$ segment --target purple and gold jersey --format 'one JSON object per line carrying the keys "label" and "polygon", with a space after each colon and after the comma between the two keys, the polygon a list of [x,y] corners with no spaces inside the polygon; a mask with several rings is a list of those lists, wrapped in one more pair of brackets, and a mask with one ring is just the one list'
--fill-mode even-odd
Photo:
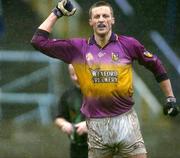
{"label": "purple and gold jersey", "polygon": [[83,114],[87,117],[91,118],[95,118],[115,116],[126,112],[131,109],[134,103],[132,98],[133,92],[132,64],[133,60],[137,60],[154,74],[158,82],[160,82],[167,79],[166,69],[162,66],[161,62],[156,55],[153,55],[146,50],[138,41],[131,37],[123,36],[117,36],[116,34],[112,33],[111,37],[107,45],[102,48],[98,46],[93,36],[88,40],[80,38],[64,40],[58,39],[49,39],[49,33],[42,30],[37,30],[31,42],[34,47],[43,53],[47,55],[52,57],[57,58],[69,64],[69,63],[73,64],[76,73],[80,84],[81,90],[84,96],[83,103],[81,110]]}

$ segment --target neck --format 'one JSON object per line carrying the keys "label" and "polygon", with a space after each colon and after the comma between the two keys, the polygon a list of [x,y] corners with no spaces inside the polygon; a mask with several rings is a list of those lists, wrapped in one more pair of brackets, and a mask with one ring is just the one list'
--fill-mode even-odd
{"label": "neck", "polygon": [[104,47],[108,42],[111,36],[112,32],[110,32],[112,31],[108,32],[108,34],[102,36],[95,34],[94,35],[95,40],[98,45],[102,47]]}

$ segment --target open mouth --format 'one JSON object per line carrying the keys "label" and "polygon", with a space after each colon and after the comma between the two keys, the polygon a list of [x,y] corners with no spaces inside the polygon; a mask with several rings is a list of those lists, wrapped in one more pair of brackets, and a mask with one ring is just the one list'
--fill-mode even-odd
{"label": "open mouth", "polygon": [[101,23],[96,26],[100,29],[102,29],[106,27],[107,26]]}

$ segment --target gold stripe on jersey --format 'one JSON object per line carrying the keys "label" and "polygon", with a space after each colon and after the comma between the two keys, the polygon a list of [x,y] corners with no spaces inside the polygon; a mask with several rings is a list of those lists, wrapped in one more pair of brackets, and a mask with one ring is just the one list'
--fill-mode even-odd
{"label": "gold stripe on jersey", "polygon": [[128,96],[126,97],[132,96],[133,92],[132,81],[132,67],[129,63],[129,65],[121,65],[107,64],[103,64],[99,66],[95,65],[90,68],[88,65],[83,64],[79,64],[75,63],[77,64],[73,64],[75,70],[80,84],[80,86],[84,95],[88,97],[112,97],[112,95],[116,93],[117,95],[124,96]]}

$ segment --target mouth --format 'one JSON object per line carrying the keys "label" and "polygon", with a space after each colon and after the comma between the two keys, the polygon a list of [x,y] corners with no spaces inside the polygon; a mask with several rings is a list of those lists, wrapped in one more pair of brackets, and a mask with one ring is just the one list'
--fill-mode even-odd
{"label": "mouth", "polygon": [[97,25],[97,28],[102,29],[103,29],[107,26],[101,23]]}

